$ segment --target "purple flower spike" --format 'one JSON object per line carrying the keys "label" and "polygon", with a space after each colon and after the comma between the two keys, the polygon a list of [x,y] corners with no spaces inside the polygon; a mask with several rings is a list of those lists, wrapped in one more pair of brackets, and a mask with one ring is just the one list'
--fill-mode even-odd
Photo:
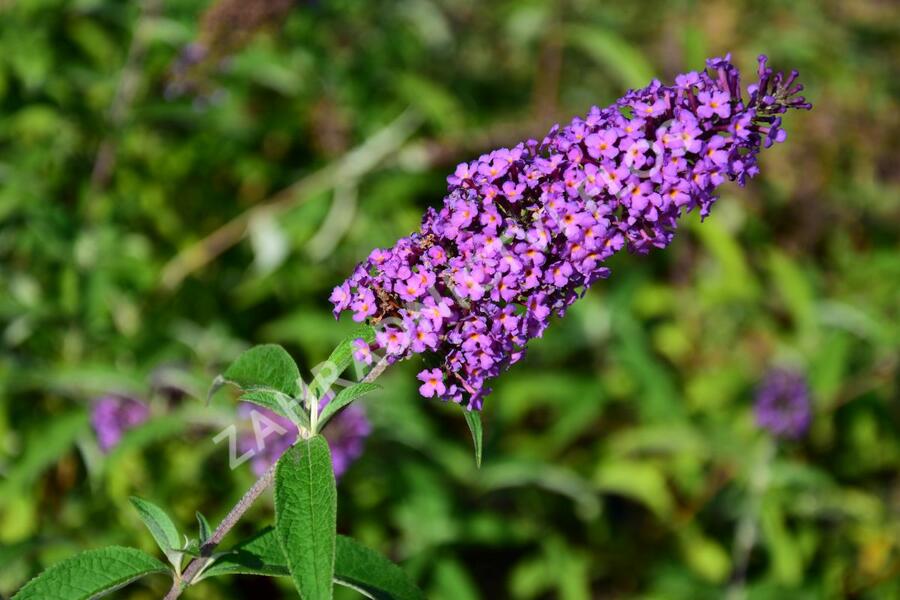
{"label": "purple flower spike", "polygon": [[788,439],[796,439],[802,437],[808,429],[812,420],[810,394],[805,378],[797,372],[781,369],[775,369],[769,373],[757,392],[755,408],[756,423],[761,428],[767,430],[776,437]]}
{"label": "purple flower spike", "polygon": [[108,452],[118,444],[124,433],[146,421],[149,417],[149,409],[145,404],[133,398],[116,395],[108,395],[97,399],[94,403],[91,416],[91,421],[100,449],[104,452]]}
{"label": "purple flower spike", "polygon": [[727,57],[708,60],[706,70],[678,76],[676,86],[665,86],[656,80],[644,89],[633,90],[608,108],[592,108],[585,118],[575,118],[567,127],[554,126],[542,141],[528,140],[511,149],[503,148],[456,166],[441,210],[427,209],[420,231],[398,241],[391,249],[376,249],[331,296],[336,315],[350,309],[354,319],[379,326],[373,348],[392,362],[427,352],[437,367],[420,373],[422,396],[438,396],[478,410],[490,390],[485,383],[522,357],[529,339],[541,336],[552,314],[560,315],[595,282],[610,275],[603,262],[624,247],[639,255],[670,244],[680,216],[696,209],[705,218],[718,197],[714,191],[727,179],[743,184],[759,172],[757,157],[760,149],[785,140],[781,117],[789,108],[811,108],[797,96],[796,74],[774,74],[761,56],[757,82],[748,88],[749,98],[742,96],[738,71]]}

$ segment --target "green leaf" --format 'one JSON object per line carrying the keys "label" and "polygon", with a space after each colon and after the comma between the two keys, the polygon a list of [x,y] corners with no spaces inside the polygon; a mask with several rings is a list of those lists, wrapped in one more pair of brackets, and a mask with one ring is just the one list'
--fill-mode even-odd
{"label": "green leaf", "polygon": [[482,460],[482,443],[483,431],[480,412],[473,410],[465,410],[464,414],[471,433],[474,445],[476,466],[480,469]]}
{"label": "green leaf", "polygon": [[180,569],[182,554],[179,550],[181,543],[181,538],[177,527],[163,509],[148,501],[133,496],[129,499],[159,547],[176,569]]}
{"label": "green leaf", "polygon": [[732,569],[731,561],[728,554],[718,541],[705,535],[696,524],[692,523],[678,529],[677,534],[681,554],[686,565],[695,573],[711,583],[722,584],[727,578]]}
{"label": "green leaf", "polygon": [[443,86],[437,83],[412,73],[401,73],[395,79],[395,86],[399,95],[412,106],[419,110],[426,119],[440,131],[448,131],[453,132],[463,130],[465,114],[456,96]]}
{"label": "green leaf", "polygon": [[[336,547],[334,581],[342,585],[355,588],[378,600],[415,600],[424,598],[424,594],[419,590],[402,569],[381,555],[345,536],[336,536]],[[281,549],[274,529],[270,527],[263,530],[248,540],[237,545],[231,551],[224,553],[200,578],[234,574],[270,576],[289,576],[287,562]]]}
{"label": "green leaf", "polygon": [[229,551],[224,552],[216,562],[205,571],[199,580],[215,576],[235,574],[274,576],[289,576],[287,562],[279,544],[274,527],[267,527],[249,539],[237,545]]}
{"label": "green leaf", "polygon": [[373,383],[358,383],[350,386],[342,390],[323,408],[318,420],[318,429],[321,431],[324,426],[338,411],[364,395],[382,387]]}
{"label": "green leaf", "polygon": [[43,471],[72,449],[78,437],[89,430],[89,418],[85,411],[74,411],[54,418],[27,433],[25,447],[19,459],[10,463],[9,470],[4,473],[3,481],[0,481],[0,509],[15,498],[18,490],[25,488],[38,478]]}
{"label": "green leaf", "polygon": [[353,350],[352,345],[355,340],[360,338],[369,343],[373,342],[375,338],[375,329],[367,324],[355,329],[339,343],[329,357],[316,374],[313,384],[315,394],[320,397],[329,390],[340,375],[353,361]]}
{"label": "green leaf", "polygon": [[306,429],[309,429],[309,416],[300,403],[292,398],[277,390],[273,389],[257,389],[246,393],[241,396],[240,400],[252,403],[267,409],[290,420]]}
{"label": "green leaf", "polygon": [[223,387],[227,384],[227,382],[223,375],[219,374],[214,379],[209,388],[207,392],[206,401],[207,406],[208,406],[213,396]]}
{"label": "green leaf", "polygon": [[276,390],[292,398],[299,397],[301,390],[300,383],[301,379],[299,370],[293,359],[280,345],[268,344],[251,348],[240,355],[223,374],[224,381],[236,385],[245,391],[262,390]]}
{"label": "green leaf", "polygon": [[699,216],[695,216],[685,222],[687,226],[697,237],[718,264],[714,267],[715,276],[697,286],[716,301],[729,302],[736,300],[754,300],[759,294],[759,283],[756,275],[750,265],[743,245],[735,233],[729,231],[721,221],[709,221],[703,222]]}
{"label": "green leaf", "polygon": [[339,584],[359,590],[377,600],[420,600],[426,597],[412,582],[404,571],[398,566],[380,554],[347,537],[337,536],[336,559],[334,580]]}
{"label": "green leaf", "polygon": [[[471,576],[459,562],[449,557],[443,556],[434,561],[434,568],[431,577],[431,586],[429,592],[435,597],[444,599],[449,598],[456,600],[477,600],[481,597]],[[566,598],[586,598],[586,596],[574,596],[570,595]],[[531,596],[519,595],[514,597],[533,597],[537,594]]]}
{"label": "green leaf", "polygon": [[288,567],[297,589],[304,600],[330,600],[332,596],[332,580],[334,571],[337,499],[336,486],[328,444],[324,437],[317,435],[305,440],[301,440],[284,454],[278,462],[275,485],[275,516],[277,539],[287,559]]}
{"label": "green leaf", "polygon": [[800,333],[810,334],[815,329],[817,320],[816,293],[807,276],[799,264],[783,253],[773,249],[769,256],[769,267],[772,279],[772,286],[788,310],[795,325]]}
{"label": "green leaf", "polygon": [[784,585],[797,586],[803,577],[804,561],[799,539],[786,523],[786,518],[779,499],[775,493],[770,493],[764,498],[760,511],[760,527],[765,540],[773,578]]}
{"label": "green leaf", "polygon": [[197,510],[196,517],[198,522],[199,536],[199,542],[201,546],[211,537],[213,531],[208,521],[204,515]]}
{"label": "green leaf", "polygon": [[662,522],[668,519],[673,511],[674,502],[663,472],[656,464],[634,460],[611,458],[603,461],[598,465],[594,478],[597,488],[604,493],[621,495],[645,506],[655,513]]}
{"label": "green leaf", "polygon": [[586,25],[570,25],[566,31],[567,37],[571,44],[579,48],[596,61],[603,65],[615,74],[623,84],[632,88],[637,88],[647,85],[655,76],[655,71],[639,47],[632,44],[614,32],[602,27]]}
{"label": "green leaf", "polygon": [[198,540],[184,536],[183,542],[177,550],[182,553],[192,557],[196,557],[200,556],[200,544]]}
{"label": "green leaf", "polygon": [[602,509],[596,493],[589,482],[584,479],[576,472],[566,467],[530,459],[505,459],[500,461],[493,461],[479,473],[478,484],[486,490],[496,490],[515,487],[534,486],[570,498],[575,503],[576,515],[589,521],[596,518]]}
{"label": "green leaf", "polygon": [[116,470],[128,456],[158,442],[183,435],[191,427],[190,410],[177,409],[170,413],[151,417],[148,421],[125,432],[120,441],[107,456],[103,466],[104,471],[108,473]]}
{"label": "green leaf", "polygon": [[115,546],[86,551],[51,566],[24,586],[13,598],[13,600],[85,600],[101,596],[118,589],[139,578],[149,574],[168,572],[168,568],[156,559],[136,549]]}

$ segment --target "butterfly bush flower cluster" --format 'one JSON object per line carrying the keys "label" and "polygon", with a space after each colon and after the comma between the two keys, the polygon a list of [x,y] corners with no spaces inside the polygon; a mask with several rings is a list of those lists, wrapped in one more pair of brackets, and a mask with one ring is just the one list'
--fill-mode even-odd
{"label": "butterfly bush flower cluster", "polygon": [[796,439],[803,436],[811,425],[812,414],[809,388],[803,375],[794,371],[776,368],[769,373],[757,391],[755,410],[756,423],[759,427],[768,431],[777,438]]}
{"label": "butterfly bush flower cluster", "polygon": [[104,452],[109,452],[118,444],[125,432],[138,426],[146,421],[150,415],[149,406],[134,398],[113,394],[100,397],[94,401],[91,413],[91,423],[94,430],[99,447]]}
{"label": "butterfly bush flower cluster", "polygon": [[[253,453],[250,462],[253,472],[260,477],[297,440],[298,428],[288,419],[269,410],[254,404],[244,402],[239,405],[238,410],[239,415],[244,418],[245,427],[238,437],[238,448],[240,453]],[[365,440],[371,432],[371,425],[362,406],[356,402],[337,413],[328,423],[323,432],[329,444],[335,477],[340,478],[346,471],[363,453]],[[323,397],[319,412],[335,396],[332,392]]]}
{"label": "butterfly bush flower cluster", "polygon": [[604,261],[624,248],[639,254],[670,244],[680,215],[697,209],[705,218],[716,200],[715,189],[727,179],[741,184],[758,173],[758,151],[786,138],[780,116],[790,108],[811,108],[798,93],[797,74],[774,73],[760,56],[757,81],[742,95],[739,73],[727,57],[708,60],[706,70],[679,75],[672,87],[654,81],[645,89],[633,90],[608,108],[593,107],[585,118],[576,118],[566,127],[555,126],[542,141],[531,140],[486,154],[455,169],[441,210],[427,210],[420,231],[398,241],[391,249],[375,249],[330,296],[336,316],[348,309],[356,320],[379,325],[374,345],[356,341],[356,359],[370,364],[374,353],[383,353],[390,363],[423,352],[430,366],[419,374],[421,395],[441,397],[480,410],[489,379],[522,358],[529,339],[542,336],[552,314],[560,315],[595,282],[610,275]]}

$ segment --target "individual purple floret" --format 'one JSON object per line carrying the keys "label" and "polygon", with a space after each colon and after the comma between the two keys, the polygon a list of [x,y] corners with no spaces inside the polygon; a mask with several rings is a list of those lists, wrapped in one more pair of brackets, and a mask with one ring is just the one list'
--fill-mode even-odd
{"label": "individual purple floret", "polygon": [[[541,336],[553,312],[559,316],[596,281],[610,276],[604,262],[623,247],[640,254],[669,245],[680,216],[697,208],[705,218],[716,200],[715,189],[727,179],[741,184],[759,172],[757,157],[760,148],[785,139],[780,116],[790,108],[811,108],[802,97],[794,97],[803,87],[795,84],[796,71],[786,77],[767,68],[764,55],[759,62],[758,81],[748,88],[749,98],[741,97],[739,73],[727,57],[707,60],[707,70],[680,75],[672,87],[654,81],[644,89],[631,91],[609,108],[593,108],[585,118],[576,118],[566,127],[555,126],[542,141],[529,140],[510,149],[502,148],[458,166],[449,179],[449,191],[440,210],[427,209],[420,230],[387,249],[376,249],[331,296],[336,315],[350,309],[354,319],[379,325],[373,349],[393,362],[421,352],[429,355],[430,368],[420,372],[421,391],[480,410],[489,379],[522,358],[528,339]],[[358,346],[356,356],[369,358]]]}
{"label": "individual purple floret", "polygon": [[[238,408],[239,414],[247,420],[246,426],[238,438],[238,447],[241,454],[252,452],[251,466],[256,476],[261,476],[296,440],[298,431],[296,426],[288,419],[257,405],[249,403],[241,403]],[[365,440],[372,430],[363,407],[355,403],[343,409],[329,421],[323,432],[329,444],[335,477],[340,478],[354,461],[363,454]],[[327,394],[323,400],[319,410],[332,398],[334,394]]]}
{"label": "individual purple floret", "polygon": [[133,398],[113,394],[100,397],[94,402],[91,417],[92,424],[100,449],[104,452],[108,452],[119,443],[122,436],[126,431],[135,427],[146,421],[149,417],[149,408],[143,403]]}
{"label": "individual purple floret", "polygon": [[805,378],[799,373],[783,369],[775,369],[769,373],[757,392],[755,407],[756,424],[760,427],[767,430],[778,438],[795,439],[802,437],[808,429],[812,420],[810,394]]}

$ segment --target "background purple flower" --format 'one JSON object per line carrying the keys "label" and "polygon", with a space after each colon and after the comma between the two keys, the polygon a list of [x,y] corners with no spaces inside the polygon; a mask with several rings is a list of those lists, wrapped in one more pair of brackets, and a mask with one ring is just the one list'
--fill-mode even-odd
{"label": "background purple flower", "polygon": [[100,448],[103,452],[107,452],[117,445],[124,433],[146,421],[149,417],[149,408],[142,402],[136,399],[124,396],[111,394],[99,398],[94,401],[91,416],[91,422]]}
{"label": "background purple flower", "polygon": [[[254,452],[250,462],[255,475],[260,476],[297,440],[298,429],[290,420],[255,404],[241,403],[238,408],[238,414],[244,418],[238,440],[239,454]],[[365,409],[357,402],[343,409],[328,422],[322,433],[329,443],[335,476],[339,479],[354,461],[363,454],[365,440],[371,432],[371,425],[366,415]],[[334,395],[328,394],[320,406],[320,412]]]}
{"label": "background purple flower", "polygon": [[[522,357],[529,339],[541,336],[553,313],[560,315],[595,282],[610,275],[603,262],[623,247],[640,254],[670,244],[680,215],[698,209],[705,218],[716,200],[715,189],[728,178],[741,184],[759,172],[757,158],[760,148],[785,139],[779,115],[791,108],[811,108],[802,97],[794,97],[803,87],[793,84],[797,74],[774,73],[760,56],[757,82],[748,88],[749,98],[742,97],[739,71],[725,58],[707,60],[707,70],[678,78],[678,86],[665,86],[655,80],[645,89],[633,90],[608,108],[593,107],[585,118],[576,118],[566,127],[555,126],[542,141],[528,140],[511,149],[502,148],[456,168],[441,210],[427,210],[420,231],[398,241],[390,250],[376,249],[331,296],[336,314],[350,307],[355,321],[372,320],[380,325],[374,346],[393,362],[421,352],[435,352],[445,385],[439,396],[478,410],[490,389],[485,383]],[[429,343],[409,343],[414,331],[427,325]],[[447,310],[440,318],[434,318],[434,299],[440,299]],[[426,384],[419,389],[428,397],[437,389]]]}
{"label": "background purple flower", "polygon": [[775,369],[770,371],[757,391],[755,407],[756,424],[779,438],[795,439],[803,436],[809,428],[812,418],[810,394],[807,383],[803,375],[797,372],[784,369]]}

